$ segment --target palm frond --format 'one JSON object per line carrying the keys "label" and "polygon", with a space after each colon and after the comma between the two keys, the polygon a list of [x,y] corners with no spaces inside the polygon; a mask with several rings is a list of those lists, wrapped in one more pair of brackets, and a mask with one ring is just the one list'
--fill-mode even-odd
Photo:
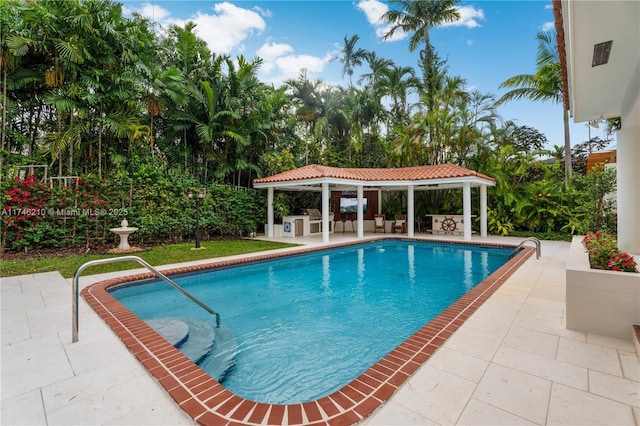
{"label": "palm frond", "polygon": [[80,46],[79,41],[77,36],[72,36],[69,41],[63,40],[56,40],[54,44],[61,58],[73,63],[78,64],[84,63],[84,59],[82,46]]}

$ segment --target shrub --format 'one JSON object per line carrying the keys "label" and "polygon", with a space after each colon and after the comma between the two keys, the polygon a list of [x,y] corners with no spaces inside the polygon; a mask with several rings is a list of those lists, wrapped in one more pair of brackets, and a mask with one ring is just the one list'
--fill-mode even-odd
{"label": "shrub", "polygon": [[620,252],[617,245],[617,239],[610,233],[588,231],[582,241],[584,246],[589,255],[591,267],[595,269],[604,269],[628,272],[637,272],[637,264],[629,254]]}
{"label": "shrub", "polygon": [[584,246],[589,254],[591,265],[597,269],[607,269],[607,261],[618,253],[617,242],[616,238],[611,233],[593,232],[589,231],[585,236],[582,242]]}
{"label": "shrub", "polygon": [[626,272],[638,272],[637,268],[637,264],[633,258],[633,257],[626,253],[621,253],[610,259],[607,262],[608,268],[612,270]]}
{"label": "shrub", "polygon": [[[0,182],[0,196],[3,202],[0,211],[0,253],[43,249],[100,246],[115,243],[115,236],[108,231],[126,218],[131,226],[140,228],[132,238],[134,243],[139,241],[145,244],[168,240],[174,242],[194,238],[197,212],[195,201],[188,198],[187,193],[202,186],[200,182],[191,176],[174,172],[163,173],[152,167],[138,169],[133,179],[118,178],[108,181],[89,176],[74,180],[69,186],[57,185],[50,186],[32,175],[21,178]],[[265,223],[265,198],[260,192],[239,189],[226,185],[211,184],[207,188],[207,194],[201,204],[199,221],[200,235],[241,236],[257,231],[258,224]]]}

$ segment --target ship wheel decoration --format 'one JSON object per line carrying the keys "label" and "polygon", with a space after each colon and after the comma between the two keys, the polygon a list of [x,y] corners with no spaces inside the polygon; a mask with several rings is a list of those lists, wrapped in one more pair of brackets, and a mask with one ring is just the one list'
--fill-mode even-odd
{"label": "ship wheel decoration", "polygon": [[456,221],[451,217],[447,218],[446,216],[445,219],[441,221],[441,227],[444,231],[448,232],[452,232],[456,230],[457,226]]}

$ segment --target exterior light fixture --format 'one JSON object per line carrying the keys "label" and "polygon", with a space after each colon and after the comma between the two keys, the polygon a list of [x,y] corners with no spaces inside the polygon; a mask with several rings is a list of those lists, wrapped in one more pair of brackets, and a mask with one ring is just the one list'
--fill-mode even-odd
{"label": "exterior light fixture", "polygon": [[[195,240],[195,249],[201,249],[200,238],[200,212],[202,200],[205,198],[206,192],[206,188],[200,188],[195,196],[196,202],[196,217]],[[193,192],[189,191],[188,196],[189,200],[194,198]]]}

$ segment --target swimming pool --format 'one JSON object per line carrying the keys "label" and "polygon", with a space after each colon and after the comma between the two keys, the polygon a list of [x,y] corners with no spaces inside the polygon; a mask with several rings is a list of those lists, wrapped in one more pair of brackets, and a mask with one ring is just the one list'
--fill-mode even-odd
{"label": "swimming pool", "polygon": [[[388,240],[319,252],[283,259],[217,270],[175,278],[176,283],[221,314],[225,338],[231,332],[238,344],[230,348],[224,341],[198,364],[237,396],[264,403],[287,404],[311,401],[327,395],[347,384],[507,261],[512,249],[410,241]],[[201,309],[162,281],[112,290],[112,295],[143,320],[184,317],[215,321]],[[219,351],[229,367],[221,369],[216,359]]]}
{"label": "swimming pool", "polygon": [[[525,249],[519,254],[430,320],[407,338],[395,346],[382,357],[345,385],[334,385],[330,394],[311,401],[280,404],[255,402],[227,390],[182,355],[109,294],[105,289],[120,284],[151,277],[147,274],[110,280],[83,289],[83,296],[96,309],[139,359],[188,413],[199,422],[205,424],[218,424],[222,422],[240,422],[244,424],[260,424],[264,422],[280,424],[319,424],[334,423],[351,424],[363,418],[392,395],[399,386],[468,318],[533,251]],[[349,265],[353,267],[352,277],[359,279],[361,269],[373,268],[373,253],[367,254],[358,246]],[[324,262],[320,282],[324,283],[328,266],[330,291],[338,289],[333,271],[342,267],[338,259],[349,256],[342,255]],[[410,250],[405,251],[406,265],[391,270],[404,270],[408,277],[424,268],[414,246],[413,251],[414,272],[406,266],[411,264]],[[167,272],[172,274],[189,273],[197,269],[219,268],[243,263],[237,260],[186,268],[180,268]],[[277,261],[291,262],[291,258],[281,254],[267,254],[250,258],[252,262],[281,258]],[[222,313],[222,324],[233,324],[233,315]],[[363,348],[351,348],[344,356],[357,353]],[[470,272],[468,267],[462,267],[464,277]],[[470,269],[484,269],[490,265],[479,262],[483,267]],[[326,252],[315,255],[325,260]],[[367,293],[361,291],[358,297],[363,298]],[[218,305],[211,303],[214,309],[221,310]],[[392,250],[378,245],[376,249]],[[469,281],[461,286],[470,288]],[[464,245],[463,253],[471,245]],[[191,279],[187,276],[178,278],[173,279]],[[310,252],[305,249],[297,252]],[[343,253],[341,248],[336,252]]]}

